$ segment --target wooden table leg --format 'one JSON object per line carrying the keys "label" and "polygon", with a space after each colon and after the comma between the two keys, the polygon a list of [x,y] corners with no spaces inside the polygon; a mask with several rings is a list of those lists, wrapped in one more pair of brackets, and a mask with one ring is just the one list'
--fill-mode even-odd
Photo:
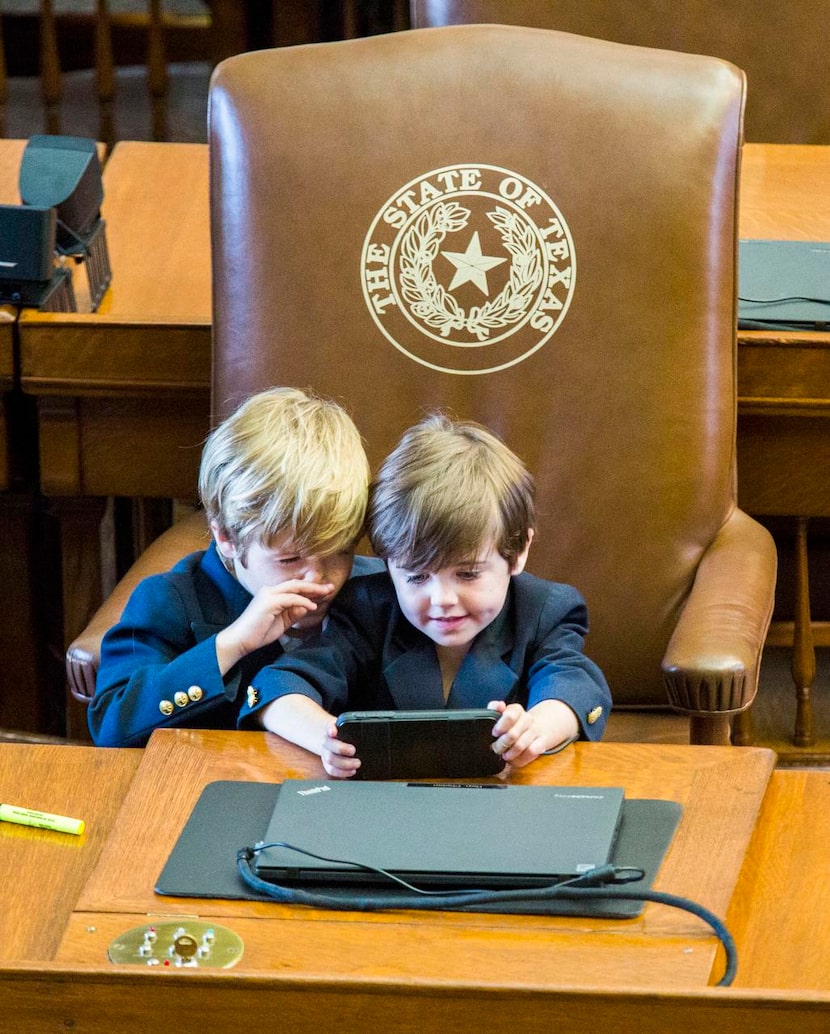
{"label": "wooden table leg", "polygon": [[795,745],[804,747],[813,745],[815,741],[811,689],[816,673],[816,661],[811,622],[807,538],[808,517],[798,517],[796,537],[795,609],[791,671],[795,685],[796,699],[796,717],[793,741]]}
{"label": "wooden table leg", "polygon": [[[103,593],[111,590],[111,575],[104,573],[108,565],[102,562],[102,524],[111,510],[105,497],[52,499],[50,503],[59,521],[61,554],[62,599],[63,609],[61,654],[84,627],[102,601]],[[73,698],[67,686],[66,693],[66,736],[75,739],[89,739],[86,721],[85,708]]]}

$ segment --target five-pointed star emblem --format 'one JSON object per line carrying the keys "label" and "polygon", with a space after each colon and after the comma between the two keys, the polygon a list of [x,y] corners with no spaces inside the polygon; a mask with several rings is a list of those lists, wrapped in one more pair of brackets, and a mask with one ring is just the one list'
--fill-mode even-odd
{"label": "five-pointed star emblem", "polygon": [[505,258],[489,257],[482,255],[478,231],[475,231],[465,252],[461,253],[446,251],[440,253],[445,257],[457,268],[449,287],[450,291],[470,281],[484,293],[489,296],[489,291],[486,275],[487,271],[507,260]]}

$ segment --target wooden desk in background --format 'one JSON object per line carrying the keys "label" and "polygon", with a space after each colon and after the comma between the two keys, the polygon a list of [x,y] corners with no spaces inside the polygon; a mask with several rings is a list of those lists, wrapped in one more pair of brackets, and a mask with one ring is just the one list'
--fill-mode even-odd
{"label": "wooden desk in background", "polygon": [[[40,463],[42,492],[61,502],[64,559],[64,636],[67,644],[83,627],[100,600],[99,520],[104,496],[193,499],[201,445],[209,426],[211,304],[208,217],[208,153],[204,145],[119,143],[106,167],[104,208],[114,281],[97,314],[79,315],[24,312],[19,323],[22,390],[37,397],[40,428]],[[740,505],[752,514],[801,516],[799,604],[795,633],[800,739],[807,742],[812,652],[806,562],[806,517],[830,514],[830,336],[741,331],[738,352],[738,460]],[[830,239],[830,147],[754,144],[744,147],[740,233],[743,237]]]}
{"label": "wooden desk in background", "polygon": [[[113,281],[96,313],[53,314],[24,309],[19,320],[22,391],[37,397],[41,490],[50,500],[60,520],[63,592],[63,648],[83,627],[112,583],[112,574],[102,575],[100,529],[107,497],[194,499],[201,445],[208,430],[211,356],[211,287],[208,212],[208,153],[204,145],[118,143],[104,169],[104,215]],[[85,720],[73,720],[70,700],[69,731],[76,736],[85,734]]]}
{"label": "wooden desk in background", "polygon": [[[4,745],[0,751],[0,798],[85,817],[88,831],[81,838],[0,824],[0,863],[14,889],[0,901],[0,1005],[6,1031],[39,1034],[69,1027],[110,1034],[149,1028],[157,1015],[181,1034],[203,1031],[208,1016],[214,1029],[263,1028],[290,1015],[290,1030],[303,1034],[335,1025],[345,1034],[372,1029],[418,1034],[502,1031],[517,1022],[529,1034],[549,1030],[552,1022],[572,1034],[608,1029],[624,1034],[662,1034],[676,1025],[689,1034],[826,1030],[830,1008],[830,927],[814,920],[829,904],[821,850],[803,850],[816,826],[830,821],[830,782],[825,772],[771,773],[772,752],[752,749],[585,743],[513,775],[514,782],[625,786],[628,796],[678,800],[684,816],[655,884],[659,889],[689,895],[729,919],[739,947],[738,977],[732,989],[707,987],[724,965],[708,926],[686,913],[651,904],[633,921],[461,913],[333,912],[267,902],[158,898],[151,889],[203,786],[217,779],[264,781],[323,776],[318,759],[265,733],[166,731],[156,733],[146,751]],[[244,939],[243,959],[233,970],[172,971],[110,964],[106,952],[111,941],[133,927],[197,917],[232,929]]]}
{"label": "wooden desk in background", "polygon": [[[830,332],[794,333],[740,330],[738,337],[738,485],[740,506],[753,515],[786,515],[798,518],[796,544],[796,608],[793,632],[793,675],[796,691],[795,744],[809,747],[814,741],[810,688],[816,674],[810,606],[807,558],[807,519],[830,515]],[[741,238],[830,241],[830,146],[745,145],[742,171],[739,233]]]}
{"label": "wooden desk in background", "polygon": [[[9,486],[10,463],[9,448],[9,425],[7,417],[6,397],[16,386],[14,346],[14,324],[17,318],[17,309],[13,306],[0,304],[0,393],[5,401],[0,417],[0,491],[5,491]],[[1,140],[0,145],[0,205],[16,205],[20,203],[18,185],[19,164],[25,142]]]}

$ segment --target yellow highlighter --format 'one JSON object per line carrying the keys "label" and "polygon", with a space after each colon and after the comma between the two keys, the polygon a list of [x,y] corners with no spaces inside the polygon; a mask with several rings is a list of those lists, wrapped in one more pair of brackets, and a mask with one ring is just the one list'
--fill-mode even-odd
{"label": "yellow highlighter", "polygon": [[77,835],[83,834],[85,826],[85,821],[49,813],[0,803],[0,821],[40,828]]}

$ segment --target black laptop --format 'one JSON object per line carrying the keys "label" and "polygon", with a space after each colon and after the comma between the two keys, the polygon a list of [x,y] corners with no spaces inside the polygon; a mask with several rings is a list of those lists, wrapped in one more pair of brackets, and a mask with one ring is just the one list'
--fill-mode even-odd
{"label": "black laptop", "polygon": [[355,782],[315,780],[285,780],[262,843],[268,846],[256,856],[255,871],[260,878],[275,883],[388,885],[387,871],[420,887],[489,888],[543,886],[576,876],[610,860],[621,818],[624,795],[622,788],[555,786],[521,786],[498,783]]}
{"label": "black laptop", "polygon": [[738,326],[743,329],[830,330],[830,243],[805,241],[741,240],[739,244],[739,281]]}

